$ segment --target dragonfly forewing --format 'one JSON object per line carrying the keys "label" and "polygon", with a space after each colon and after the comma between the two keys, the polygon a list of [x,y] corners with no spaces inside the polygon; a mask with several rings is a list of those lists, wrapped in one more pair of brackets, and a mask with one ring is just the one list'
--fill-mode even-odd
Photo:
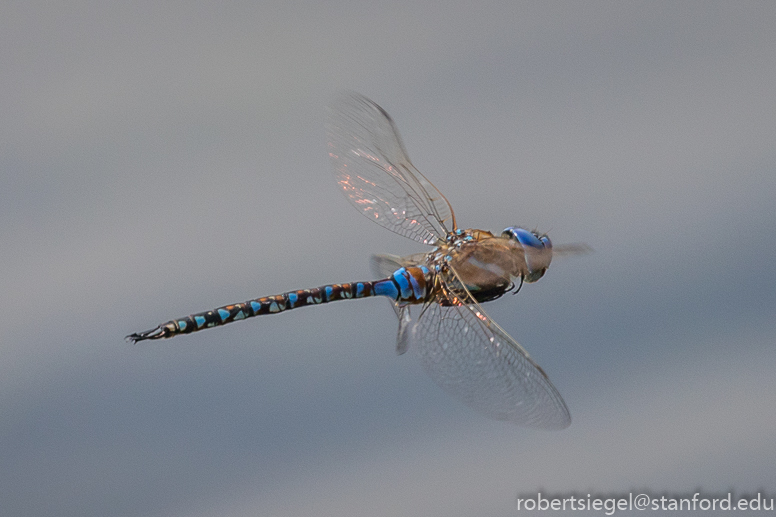
{"label": "dragonfly forewing", "polygon": [[367,98],[352,92],[345,92],[330,106],[327,127],[327,135],[330,158],[337,183],[351,204],[361,213],[378,224],[394,232],[420,242],[432,245],[444,240],[445,236],[455,228],[453,210],[441,192],[412,165],[403,146],[398,130],[390,116],[379,106]]}

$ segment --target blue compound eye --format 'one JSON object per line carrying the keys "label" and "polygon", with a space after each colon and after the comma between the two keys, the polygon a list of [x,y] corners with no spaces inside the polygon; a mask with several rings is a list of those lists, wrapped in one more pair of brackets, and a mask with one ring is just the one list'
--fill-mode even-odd
{"label": "blue compound eye", "polygon": [[552,259],[552,244],[548,236],[542,234],[541,236],[534,232],[517,227],[509,227],[502,232],[502,236],[516,240],[523,248],[525,255],[525,260],[526,270],[523,274],[523,282],[530,283],[539,280],[544,274],[549,266]]}
{"label": "blue compound eye", "polygon": [[[541,249],[545,247],[544,241],[539,239],[539,237],[534,233],[519,227],[508,227],[502,233],[502,235],[506,235],[518,241],[523,247],[527,246]],[[543,239],[547,239],[549,243],[549,238],[544,237]]]}

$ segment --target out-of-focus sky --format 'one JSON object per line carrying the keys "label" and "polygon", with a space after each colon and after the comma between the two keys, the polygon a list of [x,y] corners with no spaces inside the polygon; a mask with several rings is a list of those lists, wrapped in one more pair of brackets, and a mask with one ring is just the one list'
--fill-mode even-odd
{"label": "out-of-focus sky", "polygon": [[[292,2],[5,2],[0,9],[0,290],[0,514],[18,516],[514,516],[516,495],[534,492],[619,494],[634,490],[675,493],[776,491],[776,267],[776,4],[769,2]],[[555,263],[542,281],[488,305],[489,313],[540,362],[571,408],[573,424],[562,432],[541,432],[485,419],[444,394],[409,356],[394,355],[395,317],[385,301],[344,302],[257,319],[167,341],[129,345],[122,338],[168,319],[259,296],[336,282],[368,279],[371,253],[410,254],[424,249],[365,220],[337,192],[329,167],[324,132],[325,106],[342,88],[361,92],[382,105],[396,120],[414,163],[448,196],[461,226],[497,230],[516,224],[549,232],[554,242],[587,242],[596,253]]]}

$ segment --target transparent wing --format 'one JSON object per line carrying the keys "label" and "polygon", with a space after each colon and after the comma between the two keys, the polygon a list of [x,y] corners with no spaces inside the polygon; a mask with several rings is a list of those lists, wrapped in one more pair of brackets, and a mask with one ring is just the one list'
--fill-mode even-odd
{"label": "transparent wing", "polygon": [[336,179],[343,192],[353,206],[368,218],[394,232],[420,242],[432,245],[456,228],[453,211],[445,197],[410,162],[394,122],[382,108],[367,98],[352,92],[345,92],[330,106],[327,127],[329,153]]}
{"label": "transparent wing", "polygon": [[373,274],[377,278],[385,278],[390,276],[398,269],[402,267],[406,267],[425,263],[427,253],[419,253],[403,257],[387,254],[373,255],[370,260],[370,268]]}
{"label": "transparent wing", "polygon": [[532,360],[521,346],[485,314],[477,304],[446,307],[438,304],[430,304],[422,312],[413,307],[408,332],[409,347],[419,356],[423,368],[439,386],[478,412],[493,419],[510,421],[530,427],[548,429],[564,429],[571,423],[570,413],[561,396],[540,367]]}
{"label": "transparent wing", "polygon": [[[399,268],[422,263],[427,255],[423,253],[402,257],[387,254],[373,255],[370,262],[371,269],[376,278],[386,278],[390,276]],[[399,321],[399,327],[397,332],[396,349],[397,355],[402,355],[407,351],[409,343],[407,337],[411,322],[409,306],[400,307],[397,303],[389,300],[390,304],[396,315]]]}
{"label": "transparent wing", "polygon": [[564,257],[580,255],[592,253],[594,250],[588,245],[584,243],[574,243],[570,244],[553,245],[552,253],[553,259],[557,257]]}

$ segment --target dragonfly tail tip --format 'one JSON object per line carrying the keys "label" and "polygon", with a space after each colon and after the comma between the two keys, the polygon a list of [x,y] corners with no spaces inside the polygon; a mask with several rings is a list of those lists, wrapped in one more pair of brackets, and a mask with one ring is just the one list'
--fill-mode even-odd
{"label": "dragonfly tail tip", "polygon": [[156,327],[156,328],[143,332],[131,334],[125,337],[125,342],[130,342],[134,344],[140,341],[146,340],[157,339],[161,338],[166,337],[165,333],[161,327]]}

